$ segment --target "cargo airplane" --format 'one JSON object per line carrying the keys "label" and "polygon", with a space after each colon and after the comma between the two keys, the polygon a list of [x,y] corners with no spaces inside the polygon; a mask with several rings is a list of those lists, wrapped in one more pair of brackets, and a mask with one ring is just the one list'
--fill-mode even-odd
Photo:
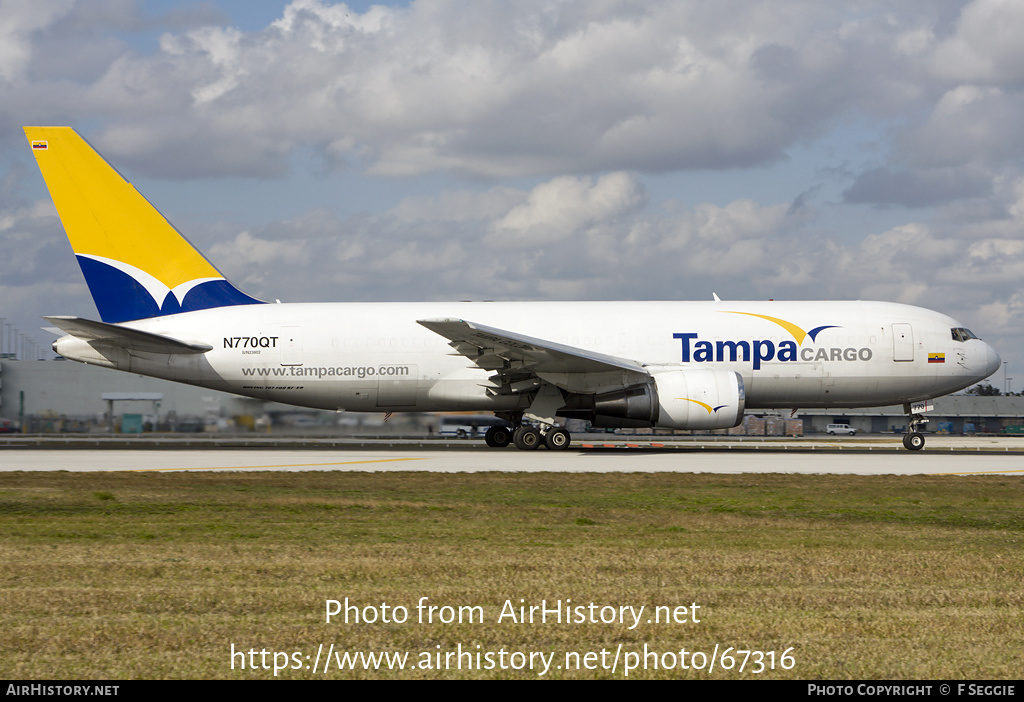
{"label": "cargo airplane", "polygon": [[238,290],[71,127],[28,127],[26,134],[102,320],[66,316],[46,317],[64,334],[52,347],[66,359],[292,405],[352,412],[488,411],[509,422],[488,431],[487,445],[564,449],[571,443],[563,419],[578,417],[600,427],[653,427],[703,430],[736,427],[747,411],[790,408],[844,408],[902,404],[910,419],[903,445],[915,451],[925,444],[919,429],[927,401],[977,383],[997,370],[1001,362],[994,349],[947,315],[904,304],[856,301],[656,302],[517,302],[265,303]]}

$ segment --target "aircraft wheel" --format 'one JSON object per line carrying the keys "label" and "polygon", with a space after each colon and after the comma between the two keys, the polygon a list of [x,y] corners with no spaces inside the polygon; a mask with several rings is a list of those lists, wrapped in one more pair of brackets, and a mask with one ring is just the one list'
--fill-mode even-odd
{"label": "aircraft wheel", "polygon": [[925,443],[925,439],[924,435],[916,432],[906,434],[903,438],[903,444],[906,449],[914,451],[922,449]]}
{"label": "aircraft wheel", "polygon": [[535,450],[542,443],[542,437],[540,432],[536,428],[530,427],[519,427],[513,434],[513,442],[518,449],[525,450]]}
{"label": "aircraft wheel", "polygon": [[571,437],[569,432],[563,428],[553,428],[545,434],[544,439],[546,447],[551,450],[564,450],[568,448],[571,442]]}
{"label": "aircraft wheel", "polygon": [[488,446],[498,448],[507,446],[512,440],[512,434],[510,428],[503,426],[492,426],[485,432],[485,441]]}

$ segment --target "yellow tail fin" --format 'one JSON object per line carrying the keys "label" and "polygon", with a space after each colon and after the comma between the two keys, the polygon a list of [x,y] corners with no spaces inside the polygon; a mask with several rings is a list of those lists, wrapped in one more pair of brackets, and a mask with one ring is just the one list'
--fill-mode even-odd
{"label": "yellow tail fin", "polygon": [[197,250],[127,181],[70,127],[26,127],[25,132],[103,321],[118,322],[208,308],[261,302],[238,290]]}

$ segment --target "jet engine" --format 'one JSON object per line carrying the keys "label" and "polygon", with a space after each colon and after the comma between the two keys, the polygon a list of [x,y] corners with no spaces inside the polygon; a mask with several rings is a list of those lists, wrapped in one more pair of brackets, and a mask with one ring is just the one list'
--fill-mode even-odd
{"label": "jet engine", "polygon": [[695,369],[677,369],[656,372],[651,381],[616,391],[587,396],[574,396],[560,412],[558,416],[588,419],[595,427],[657,427],[679,429],[717,429],[735,427],[742,421],[745,405],[745,395],[742,377],[734,371]]}

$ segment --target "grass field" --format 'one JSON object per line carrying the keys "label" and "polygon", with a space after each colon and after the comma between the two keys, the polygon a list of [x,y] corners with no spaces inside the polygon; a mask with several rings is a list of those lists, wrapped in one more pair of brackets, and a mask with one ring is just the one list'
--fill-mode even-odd
{"label": "grass field", "polygon": [[[0,678],[274,678],[306,678],[612,678],[633,677],[734,678],[1020,679],[1024,646],[1024,479],[1008,477],[850,476],[798,475],[268,472],[146,473],[0,473]],[[408,654],[403,671],[365,668],[342,653]],[[518,622],[519,608],[543,604],[585,621]],[[326,622],[327,601],[347,599],[355,608]]]}

